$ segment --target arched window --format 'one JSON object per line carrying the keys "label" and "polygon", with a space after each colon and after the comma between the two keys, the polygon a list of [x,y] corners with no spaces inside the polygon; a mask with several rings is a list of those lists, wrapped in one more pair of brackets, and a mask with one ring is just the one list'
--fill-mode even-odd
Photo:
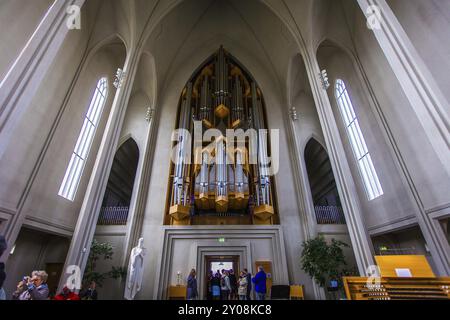
{"label": "arched window", "polygon": [[353,151],[355,157],[358,162],[358,167],[362,177],[369,200],[372,200],[384,194],[377,174],[364,138],[356,115],[354,109],[344,82],[340,79],[336,80],[335,92],[336,98],[343,121],[346,127],[347,132]]}
{"label": "arched window", "polygon": [[89,152],[93,142],[96,130],[100,121],[102,112],[105,104],[108,92],[108,82],[107,78],[101,78],[98,82],[88,110],[84,120],[84,123],[69,164],[63,181],[59,191],[59,195],[73,202],[76,193]]}

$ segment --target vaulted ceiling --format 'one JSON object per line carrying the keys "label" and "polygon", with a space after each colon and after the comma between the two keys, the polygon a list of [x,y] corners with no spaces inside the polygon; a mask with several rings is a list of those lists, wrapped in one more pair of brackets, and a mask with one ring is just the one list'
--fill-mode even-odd
{"label": "vaulted ceiling", "polygon": [[[156,75],[151,81],[148,72],[140,71],[134,92],[145,91],[150,100],[155,96],[161,96],[164,91],[173,87],[172,79],[183,78],[187,80],[198,65],[222,45],[242,62],[249,70],[263,70],[272,90],[284,96],[294,94],[295,89],[289,94],[290,78],[289,70],[293,62],[305,47],[314,49],[328,35],[334,32],[338,37],[346,32],[335,25],[345,26],[341,19],[351,11],[347,8],[355,7],[352,0],[170,0],[88,0],[87,4],[98,12],[93,17],[97,24],[92,33],[91,46],[102,41],[109,34],[117,34],[124,42],[128,49],[132,46],[140,48],[149,55],[144,68]],[[180,72],[187,64],[192,71]],[[156,90],[153,94],[149,82]],[[287,97],[288,103],[292,97]],[[305,71],[302,66],[301,74]]]}

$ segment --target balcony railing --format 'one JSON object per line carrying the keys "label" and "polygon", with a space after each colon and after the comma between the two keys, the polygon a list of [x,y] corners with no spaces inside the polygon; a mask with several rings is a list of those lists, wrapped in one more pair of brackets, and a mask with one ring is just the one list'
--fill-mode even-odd
{"label": "balcony railing", "polygon": [[126,225],[128,217],[129,209],[128,207],[102,207],[99,218],[98,223],[98,225]]}
{"label": "balcony railing", "polygon": [[342,208],[341,207],[333,206],[316,206],[315,209],[316,219],[318,224],[346,224],[344,213]]}

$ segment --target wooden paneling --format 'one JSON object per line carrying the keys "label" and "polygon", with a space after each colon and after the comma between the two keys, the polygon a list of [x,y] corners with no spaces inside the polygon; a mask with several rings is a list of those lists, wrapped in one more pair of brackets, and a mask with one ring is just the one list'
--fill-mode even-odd
{"label": "wooden paneling", "polygon": [[432,270],[425,256],[419,255],[390,255],[386,256],[375,256],[376,263],[380,269],[380,273],[381,277],[398,277],[396,269],[409,269],[411,273],[412,277],[432,278],[436,276],[435,275]]}

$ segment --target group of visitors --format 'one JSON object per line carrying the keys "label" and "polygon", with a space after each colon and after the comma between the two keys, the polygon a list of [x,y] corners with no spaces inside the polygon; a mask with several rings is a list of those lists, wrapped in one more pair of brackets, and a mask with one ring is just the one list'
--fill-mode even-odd
{"label": "group of visitors", "polygon": [[[210,271],[207,276],[207,300],[251,300],[252,290],[254,286],[255,295],[257,300],[265,300],[266,292],[266,284],[267,276],[262,267],[258,267],[258,272],[253,279],[250,272],[246,269],[240,272],[238,279],[236,276],[234,270],[217,270],[217,272]],[[195,269],[192,269],[187,280],[187,298],[190,300],[194,300],[198,298],[197,282]]]}

